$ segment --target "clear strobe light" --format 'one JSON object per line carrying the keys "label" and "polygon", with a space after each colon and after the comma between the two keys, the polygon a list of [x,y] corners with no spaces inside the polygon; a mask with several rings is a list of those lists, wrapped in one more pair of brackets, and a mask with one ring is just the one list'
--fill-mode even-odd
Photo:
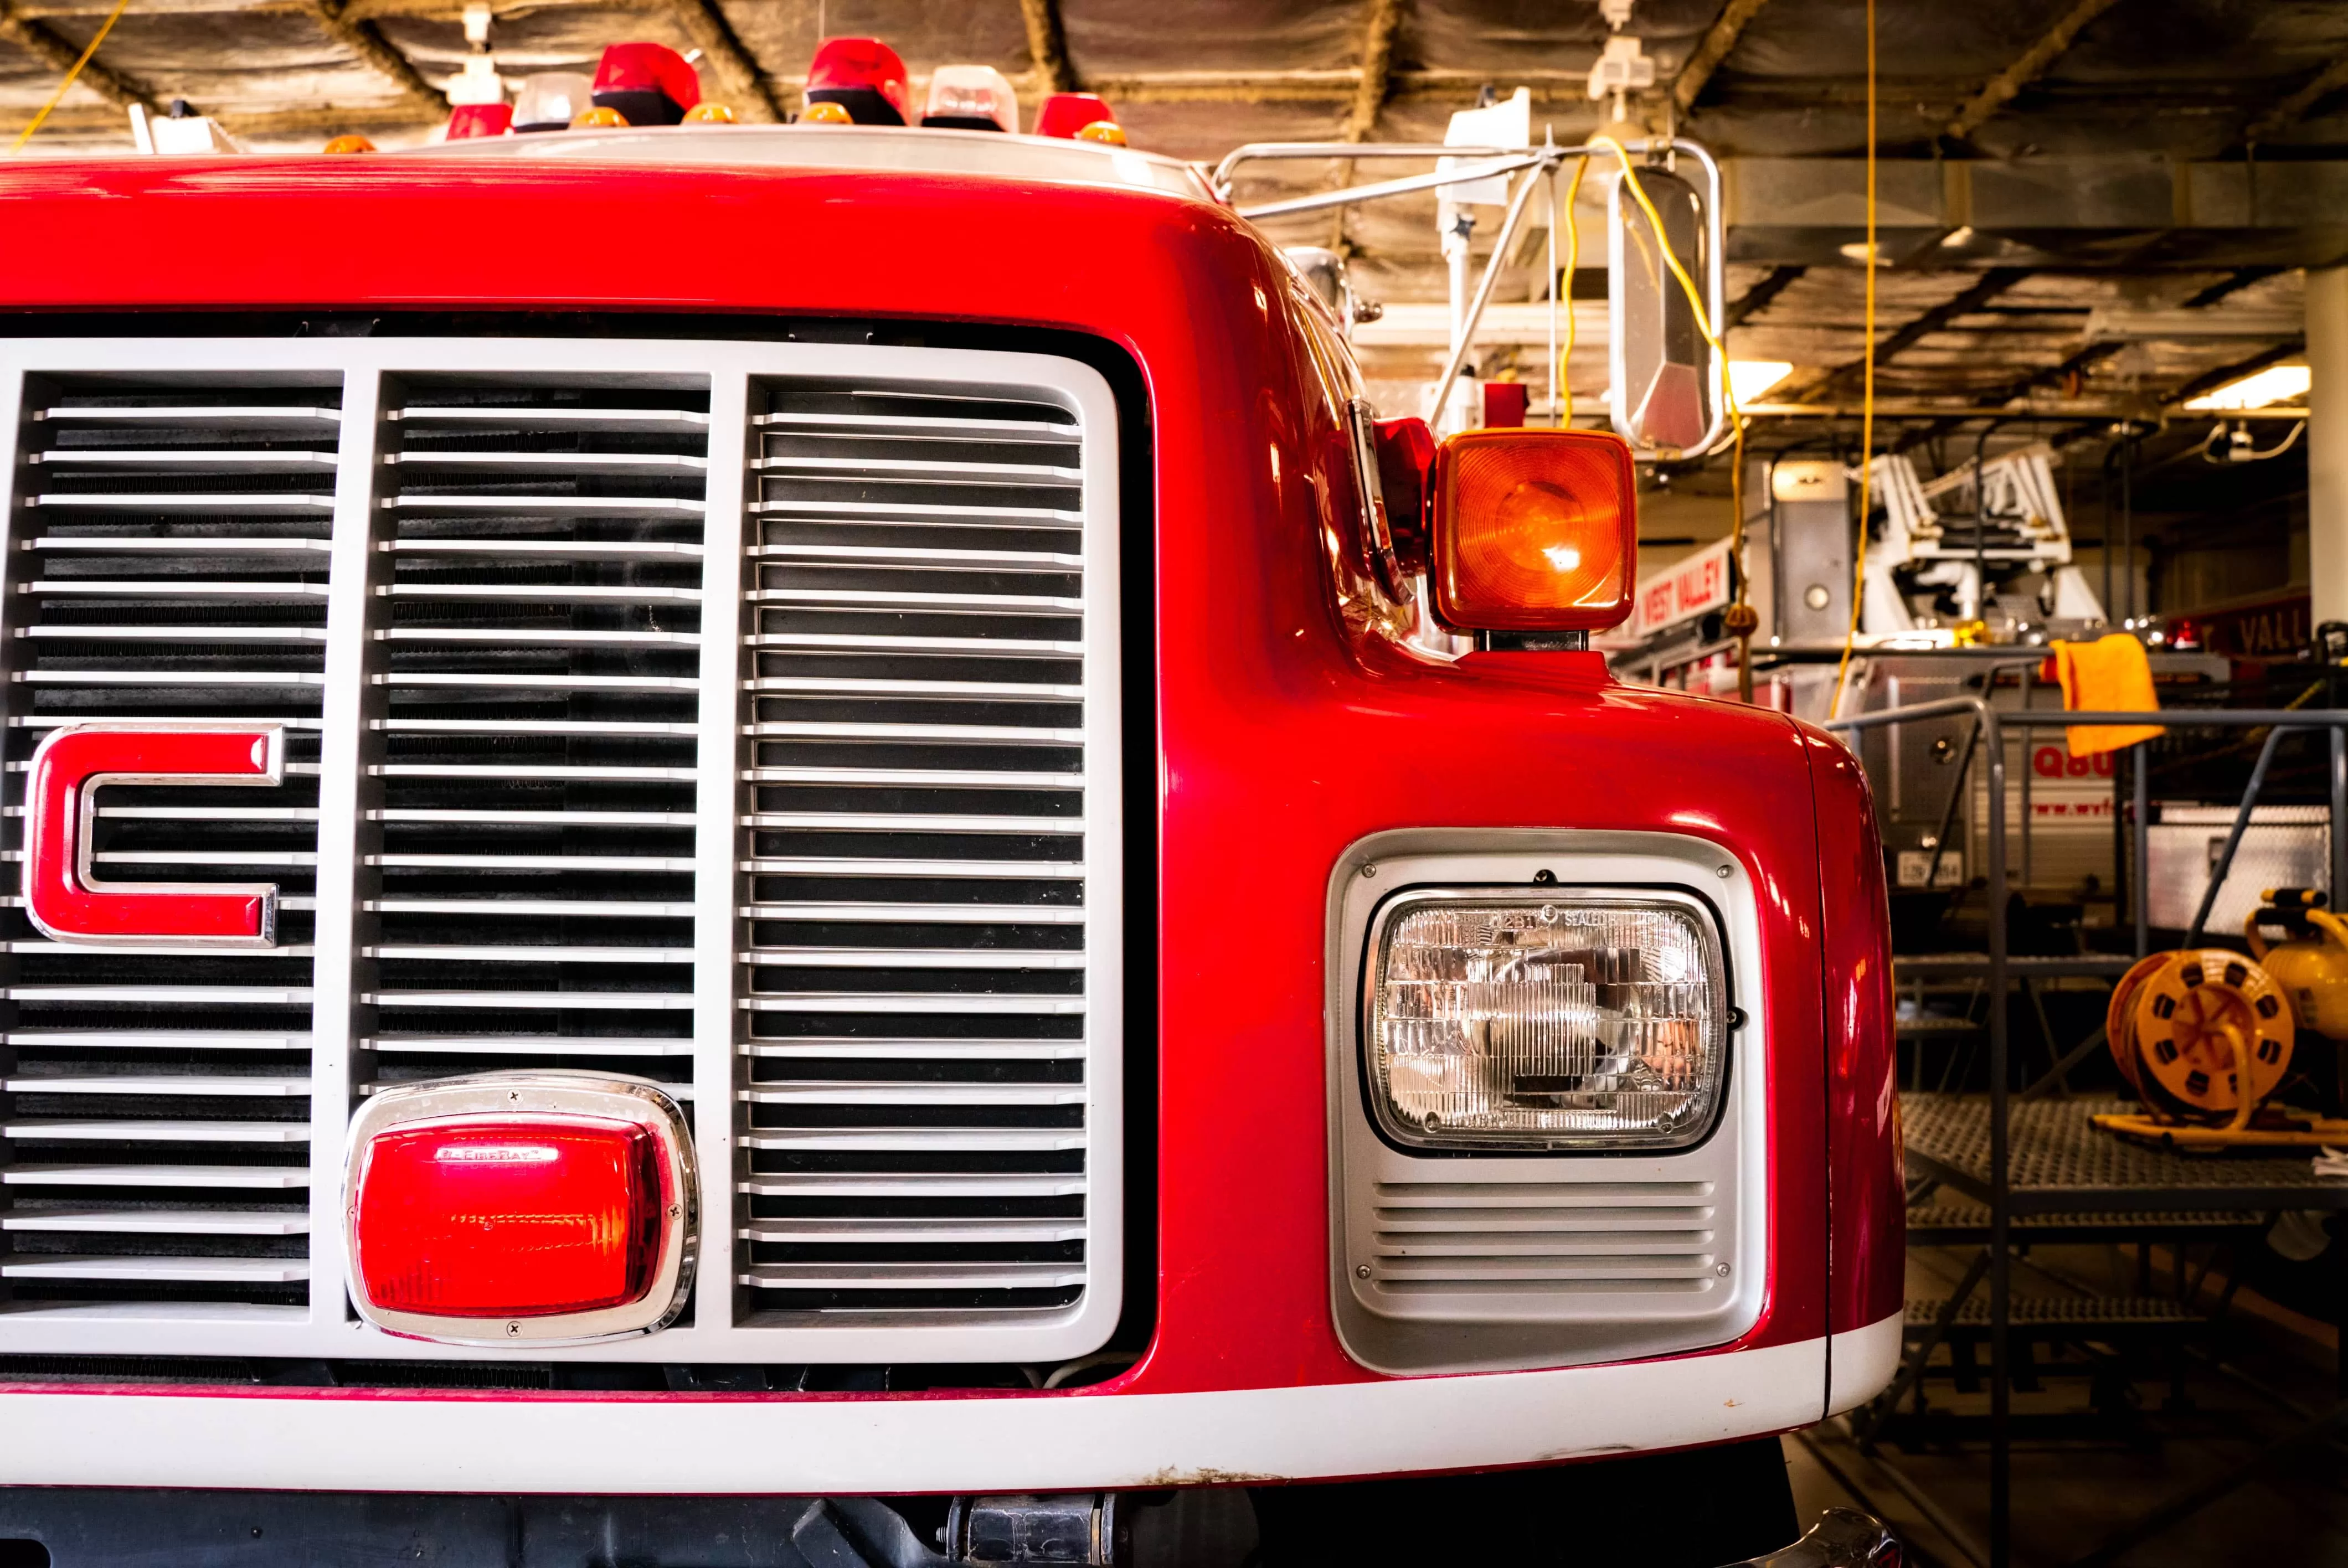
{"label": "clear strobe light", "polygon": [[1496,1149],[1669,1149],[1698,1142],[1712,1126],[1725,1073],[1727,1003],[1719,943],[1711,917],[1693,901],[1560,888],[1547,898],[1449,891],[1405,895],[1382,912],[1367,984],[1368,1069],[1372,1102],[1388,1136],[1414,1146]]}

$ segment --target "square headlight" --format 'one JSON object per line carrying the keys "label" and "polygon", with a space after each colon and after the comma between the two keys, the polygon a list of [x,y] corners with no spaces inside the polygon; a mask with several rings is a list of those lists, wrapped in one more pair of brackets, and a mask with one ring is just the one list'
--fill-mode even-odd
{"label": "square headlight", "polygon": [[1377,1122],[1387,1136],[1404,1146],[1448,1150],[1670,1150],[1701,1142],[1715,1120],[1725,1076],[1728,1004],[1720,935],[1709,908],[1687,894],[1562,887],[1540,890],[1478,888],[1411,890],[1390,898],[1373,917],[1365,1001],[1365,1081]]}

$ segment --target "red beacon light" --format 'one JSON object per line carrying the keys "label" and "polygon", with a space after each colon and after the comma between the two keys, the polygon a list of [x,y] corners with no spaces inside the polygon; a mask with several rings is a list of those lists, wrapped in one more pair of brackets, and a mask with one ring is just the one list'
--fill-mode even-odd
{"label": "red beacon light", "polygon": [[881,41],[865,36],[826,39],[818,48],[809,67],[804,96],[808,106],[829,103],[845,111],[851,122],[861,125],[906,126],[912,120],[907,68],[896,52]]}
{"label": "red beacon light", "polygon": [[[1116,113],[1100,97],[1087,93],[1063,92],[1052,94],[1039,106],[1033,135],[1066,139],[1107,139],[1099,136],[1086,138],[1086,129],[1097,125],[1117,126]],[[1123,140],[1121,130],[1115,141],[1121,144]]]}
{"label": "red beacon light", "polygon": [[616,111],[629,127],[676,126],[701,99],[700,81],[695,67],[675,50],[655,43],[633,42],[611,45],[602,53],[593,79],[592,94],[594,106]]}
{"label": "red beacon light", "polygon": [[651,1331],[669,1323],[682,1307],[692,1276],[696,1196],[691,1139],[674,1101],[649,1081],[566,1071],[493,1072],[394,1087],[374,1096],[354,1120],[345,1197],[352,1293],[364,1318],[390,1333],[453,1343],[576,1342]]}
{"label": "red beacon light", "polygon": [[460,104],[452,107],[445,138],[451,141],[506,135],[512,129],[514,109],[512,105],[501,101],[497,103]]}
{"label": "red beacon light", "polygon": [[938,67],[931,78],[927,100],[921,121],[924,128],[962,129],[1016,134],[1018,120],[1016,95],[1010,82],[994,67],[974,65],[950,65]]}

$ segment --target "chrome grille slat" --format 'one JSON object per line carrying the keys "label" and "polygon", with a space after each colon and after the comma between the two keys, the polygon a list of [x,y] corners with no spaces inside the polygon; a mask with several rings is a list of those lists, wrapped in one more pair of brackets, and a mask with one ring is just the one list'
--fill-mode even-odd
{"label": "chrome grille slat", "polygon": [[678,1098],[692,1098],[691,1061],[703,548],[710,447],[707,384],[581,387],[482,374],[389,393],[377,551],[390,565],[376,585],[377,661],[369,677],[366,725],[385,739],[361,866],[379,934],[359,944],[363,1003],[378,1010],[367,1086],[513,1065],[603,1065],[663,1080]]}
{"label": "chrome grille slat", "polygon": [[290,1190],[308,1187],[311,1174],[307,1168],[249,1165],[203,1165],[124,1163],[43,1163],[36,1161],[0,1167],[0,1185],[91,1187],[170,1190],[192,1188],[240,1188],[262,1190]]}
{"label": "chrome grille slat", "polygon": [[0,1231],[58,1231],[103,1234],[292,1235],[304,1234],[310,1225],[307,1214],[278,1210],[198,1209],[135,1209],[81,1206],[58,1206],[50,1208],[21,1207],[0,1213]]}
{"label": "chrome grille slat", "polygon": [[193,1072],[166,1075],[109,1074],[67,1077],[57,1075],[17,1076],[0,1081],[0,1091],[31,1094],[158,1094],[307,1098],[313,1086],[309,1078],[275,1075],[200,1075]]}
{"label": "chrome grille slat", "polygon": [[60,723],[276,723],[288,732],[286,785],[263,796],[124,786],[100,797],[97,854],[121,878],[276,881],[281,946],[189,955],[162,943],[67,951],[31,930],[13,893],[0,903],[0,1352],[490,1360],[504,1353],[362,1335],[347,1322],[340,1186],[349,1112],[386,1086],[504,1067],[587,1068],[659,1080],[687,1106],[706,1183],[700,1284],[678,1325],[597,1360],[1054,1362],[1098,1348],[1116,1322],[1123,1272],[1118,943],[1119,827],[1115,400],[1091,371],[1049,356],[870,345],[505,338],[0,340],[0,407],[17,427],[5,497],[0,855],[15,856],[26,757]]}
{"label": "chrome grille slat", "polygon": [[283,788],[223,803],[182,791],[117,785],[98,795],[95,859],[111,874],[139,880],[277,883],[280,947],[201,954],[163,942],[100,948],[61,946],[32,928],[14,897],[0,918],[12,1022],[0,1040],[0,1277],[14,1321],[118,1307],[242,1314],[296,1307],[307,1298],[307,1202],[316,784],[331,528],[339,467],[339,375],[315,374],[309,384],[269,387],[72,375],[28,384],[18,439],[31,481],[11,522],[6,746],[9,880],[18,861],[25,761],[43,735],[69,722],[254,723],[283,725],[289,764]]}
{"label": "chrome grille slat", "polygon": [[1090,968],[1085,621],[1091,540],[1083,534],[1086,432],[1065,407],[973,391],[778,385],[758,421],[746,723],[750,942],[742,950],[749,1064],[745,1285],[769,1313],[1055,1310],[1076,1299],[1098,1216],[1088,1213]]}
{"label": "chrome grille slat", "polygon": [[264,492],[143,492],[99,493],[41,492],[25,497],[27,507],[76,510],[248,515],[265,512],[326,513],[333,509],[332,497]]}
{"label": "chrome grille slat", "polygon": [[33,1143],[68,1142],[286,1144],[308,1142],[308,1124],[231,1121],[203,1122],[173,1122],[152,1120],[75,1121],[34,1119],[0,1123],[0,1136]]}
{"label": "chrome grille slat", "polygon": [[206,1285],[296,1285],[307,1281],[310,1268],[308,1258],[221,1257],[175,1255],[122,1256],[77,1255],[15,1256],[0,1257],[0,1279],[88,1282],[141,1282]]}

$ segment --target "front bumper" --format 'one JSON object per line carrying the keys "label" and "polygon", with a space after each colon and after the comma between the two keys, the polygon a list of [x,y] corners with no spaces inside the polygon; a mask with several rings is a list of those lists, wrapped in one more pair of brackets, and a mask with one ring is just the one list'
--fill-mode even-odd
{"label": "front bumper", "polygon": [[[275,1568],[287,1563],[401,1562],[427,1568],[577,1568],[610,1562],[700,1568],[959,1568],[973,1563],[1097,1563],[1148,1560],[1210,1568],[1241,1560],[1248,1531],[1231,1528],[1230,1507],[1245,1508],[1243,1491],[1223,1490],[1224,1520],[1193,1518],[1167,1539],[1134,1551],[1134,1529],[1149,1530],[1150,1508],[1118,1516],[1124,1496],[943,1500],[892,1507],[872,1499],[425,1497],[409,1494],[247,1492],[0,1488],[0,1559],[16,1541],[39,1542],[54,1568],[90,1568],[129,1561],[170,1561],[180,1568]],[[1794,1545],[1719,1568],[1900,1568],[1899,1545],[1880,1523],[1861,1512],[1828,1509]],[[968,1523],[987,1504],[997,1504],[992,1528]],[[1666,1543],[1650,1562],[1679,1563]],[[1086,1528],[1085,1510],[1107,1502]]]}

